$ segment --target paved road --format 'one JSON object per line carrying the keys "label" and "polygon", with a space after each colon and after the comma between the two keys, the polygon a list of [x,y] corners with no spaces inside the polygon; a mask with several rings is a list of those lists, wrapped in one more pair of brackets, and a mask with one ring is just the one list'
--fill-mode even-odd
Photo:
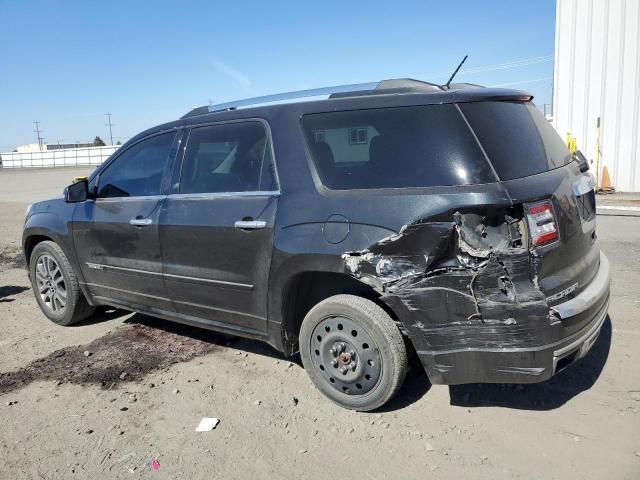
{"label": "paved road", "polygon": [[[25,204],[59,192],[80,170],[0,172],[0,311],[0,478],[325,478],[336,476],[357,479],[479,478],[484,479],[639,479],[640,471],[640,217],[601,216],[597,219],[601,245],[613,267],[611,317],[588,357],[544,384],[525,386],[510,385],[430,386],[423,373],[415,365],[398,397],[383,411],[371,414],[352,413],[333,406],[312,387],[303,369],[261,343],[221,336],[123,312],[104,312],[82,325],[63,329],[47,321],[38,310],[24,272],[10,261],[18,248]],[[215,431],[195,434],[194,429],[203,417],[220,417],[221,421]],[[153,472],[146,462],[158,458],[160,469]]]}

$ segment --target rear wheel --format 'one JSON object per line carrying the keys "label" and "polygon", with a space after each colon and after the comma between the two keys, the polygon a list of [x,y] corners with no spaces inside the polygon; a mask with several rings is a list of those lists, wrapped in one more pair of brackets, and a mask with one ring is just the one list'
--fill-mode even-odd
{"label": "rear wheel", "polygon": [[55,242],[45,241],[35,245],[30,258],[30,274],[32,286],[36,299],[42,311],[50,320],[59,325],[68,326],[85,319],[92,315],[95,309],[89,305],[80,289],[77,278],[65,254]]}
{"label": "rear wheel", "polygon": [[407,371],[407,352],[401,333],[392,318],[380,307],[370,300],[352,295],[336,295],[321,302],[311,309],[303,321],[300,333],[300,350],[304,366],[315,385],[329,398],[345,408],[367,411],[380,407],[393,397],[401,386]]}

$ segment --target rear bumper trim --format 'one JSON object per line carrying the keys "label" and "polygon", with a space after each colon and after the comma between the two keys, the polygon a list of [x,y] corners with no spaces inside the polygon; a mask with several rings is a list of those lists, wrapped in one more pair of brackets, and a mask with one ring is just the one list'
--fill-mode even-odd
{"label": "rear bumper trim", "polygon": [[577,315],[590,308],[602,298],[605,292],[609,288],[610,278],[610,266],[607,258],[601,251],[600,256],[600,263],[598,271],[593,279],[589,284],[579,295],[572,299],[552,307],[551,310],[558,314],[562,320]]}
{"label": "rear bumper trim", "polygon": [[554,351],[553,356],[553,371],[556,373],[558,362],[562,359],[574,353],[579,349],[578,355],[575,358],[576,360],[585,356],[598,338],[601,328],[608,314],[609,301],[608,299],[605,306],[601,311],[596,319],[586,332],[574,341],[558,350]]}

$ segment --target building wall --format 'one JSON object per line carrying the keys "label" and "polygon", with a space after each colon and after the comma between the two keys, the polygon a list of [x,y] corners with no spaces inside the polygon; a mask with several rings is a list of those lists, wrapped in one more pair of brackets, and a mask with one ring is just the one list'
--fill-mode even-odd
{"label": "building wall", "polygon": [[601,162],[598,174],[600,179],[602,167],[606,165],[612,182],[617,191],[640,191],[640,0],[557,0],[553,111],[555,128],[564,137],[569,132],[577,141],[577,146],[589,160],[596,159],[597,123],[600,118],[600,148]]}
{"label": "building wall", "polygon": [[17,146],[16,149],[18,153],[25,153],[38,152],[46,150],[46,144],[41,145],[36,143],[37,144],[28,144]]}
{"label": "building wall", "polygon": [[41,145],[37,144],[29,144],[21,145],[16,147],[16,151],[19,153],[28,153],[53,150],[70,149],[78,148],[92,147],[94,143],[87,143],[65,144],[48,144],[44,143]]}

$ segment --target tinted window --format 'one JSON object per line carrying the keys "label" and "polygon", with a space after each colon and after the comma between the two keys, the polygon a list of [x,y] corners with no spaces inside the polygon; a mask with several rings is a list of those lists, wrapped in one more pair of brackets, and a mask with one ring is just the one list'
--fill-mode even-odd
{"label": "tinted window", "polygon": [[323,184],[332,189],[418,187],[478,184],[495,181],[490,168],[464,120],[454,105],[433,105],[426,106],[348,111],[305,115],[302,122],[311,155]]}
{"label": "tinted window", "polygon": [[175,133],[168,133],[155,136],[137,143],[122,153],[99,177],[99,197],[119,197],[159,195],[161,191],[161,185],[163,174],[166,169],[169,156]]}
{"label": "tinted window", "polygon": [[275,184],[268,138],[265,127],[260,122],[247,122],[194,128],[190,133],[183,162],[180,184],[180,193],[208,193],[271,190],[275,189]]}
{"label": "tinted window", "polygon": [[461,108],[479,139],[498,175],[503,180],[518,178],[544,172],[565,165],[571,161],[570,153],[562,140],[540,111],[532,103],[504,102],[480,102],[461,104]]}

